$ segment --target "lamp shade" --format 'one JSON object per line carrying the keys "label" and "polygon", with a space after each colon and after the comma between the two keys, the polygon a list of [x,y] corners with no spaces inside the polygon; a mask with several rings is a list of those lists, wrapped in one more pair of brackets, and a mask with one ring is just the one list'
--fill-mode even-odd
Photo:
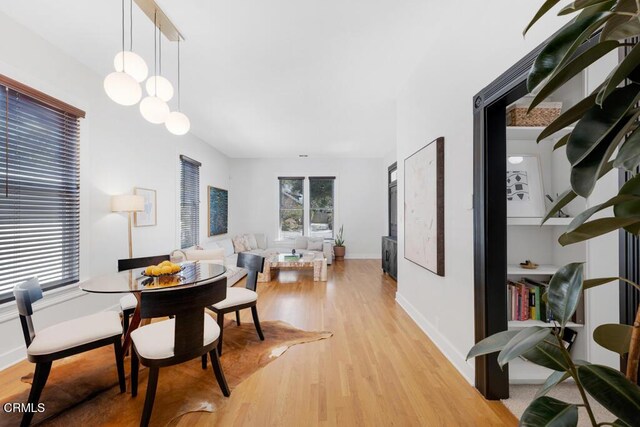
{"label": "lamp shade", "polygon": [[148,68],[143,58],[131,51],[121,51],[114,57],[114,67],[117,72],[121,72],[123,71],[134,78],[139,83],[144,81],[148,75]]}
{"label": "lamp shade", "polygon": [[162,76],[152,76],[148,78],[145,84],[146,90],[149,96],[156,96],[166,102],[167,102],[173,97],[174,91],[172,84],[169,80]]}
{"label": "lamp shade", "polygon": [[134,105],[139,102],[142,95],[141,87],[138,82],[131,76],[123,72],[112,72],[104,79],[104,89],[108,96],[116,103],[127,106]]}
{"label": "lamp shade", "polygon": [[169,115],[170,111],[169,107],[166,102],[159,98],[154,96],[148,96],[143,99],[139,105],[139,109],[143,117],[148,121],[154,124],[159,124],[163,123]]}
{"label": "lamp shade", "polygon": [[178,111],[175,111],[170,113],[165,122],[165,126],[169,132],[175,135],[184,135],[189,131],[190,127],[190,121],[186,115]]}
{"label": "lamp shade", "polygon": [[111,212],[139,212],[144,210],[144,197],[136,195],[125,194],[123,195],[115,195],[111,197]]}

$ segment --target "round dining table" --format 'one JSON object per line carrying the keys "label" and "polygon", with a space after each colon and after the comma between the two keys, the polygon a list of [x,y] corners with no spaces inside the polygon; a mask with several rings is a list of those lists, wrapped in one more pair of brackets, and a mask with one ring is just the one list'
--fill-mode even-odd
{"label": "round dining table", "polygon": [[141,292],[168,291],[186,286],[197,286],[208,283],[224,274],[226,270],[223,265],[212,263],[202,263],[197,261],[180,263],[182,269],[178,274],[156,277],[143,276],[144,268],[138,268],[95,277],[80,283],[79,287],[84,291],[92,293],[132,293],[138,301],[129,326],[123,341],[123,354],[127,353],[131,343],[130,333],[138,327],[141,321],[140,312]]}

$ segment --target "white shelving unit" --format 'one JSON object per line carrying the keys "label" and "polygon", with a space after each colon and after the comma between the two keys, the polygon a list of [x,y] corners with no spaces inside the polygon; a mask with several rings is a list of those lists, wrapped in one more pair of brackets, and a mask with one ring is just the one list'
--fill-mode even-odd
{"label": "white shelving unit", "polygon": [[[563,247],[556,241],[578,213],[585,208],[584,201],[577,199],[562,210],[570,216],[566,218],[551,218],[542,225],[542,218],[533,218],[507,217],[507,279],[517,282],[527,277],[539,281],[548,281],[564,264],[586,260],[586,244],[577,244]],[[552,150],[558,140],[572,131],[574,127],[567,127],[537,143],[537,139],[545,127],[531,127],[509,126],[506,129],[507,143],[507,156],[535,155],[539,158],[544,195],[548,194],[555,199],[567,189],[570,175],[570,167],[564,147]],[[510,382],[515,383],[542,383],[552,371],[522,360],[510,363]],[[569,108],[585,94],[585,77],[578,76],[564,86],[551,101],[559,101],[563,103],[563,110]],[[579,359],[587,359],[587,345],[588,337],[583,336],[583,325],[572,322],[567,326],[578,331],[577,338],[572,347],[572,354]],[[515,330],[533,326],[552,327],[555,325],[539,320],[530,320],[522,321],[508,320],[508,328]],[[538,269],[525,269],[518,265],[526,260],[539,264]],[[546,209],[552,204],[545,197]]]}

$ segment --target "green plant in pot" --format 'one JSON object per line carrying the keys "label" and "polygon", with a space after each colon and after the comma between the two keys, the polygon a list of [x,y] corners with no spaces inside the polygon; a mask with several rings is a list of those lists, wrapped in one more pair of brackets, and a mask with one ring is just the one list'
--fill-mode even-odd
{"label": "green plant in pot", "polygon": [[[571,167],[570,188],[559,197],[547,213],[544,222],[576,198],[589,196],[600,178],[615,168],[629,171],[630,179],[609,200],[589,208],[575,217],[558,240],[564,246],[584,241],[620,229],[635,235],[640,234],[640,131],[638,119],[640,115],[640,45],[632,38],[640,36],[640,0],[576,0],[565,4],[558,15],[576,14],[574,19],[559,31],[543,48],[533,65],[527,80],[528,89],[535,95],[529,109],[533,108],[571,79],[608,53],[624,47],[629,52],[593,92],[566,111],[543,130],[537,142],[571,125],[574,129],[555,144],[554,150],[565,146],[567,159]],[[595,329],[593,338],[598,344],[626,358],[627,368],[624,374],[612,368],[573,359],[563,344],[562,337],[567,323],[575,311],[584,290],[619,280],[640,290],[639,285],[624,278],[613,277],[584,279],[584,263],[572,263],[561,268],[552,278],[544,297],[556,323],[553,328],[531,327],[516,331],[504,331],[480,341],[469,351],[468,358],[499,352],[497,360],[501,367],[518,357],[554,370],[521,417],[520,426],[576,426],[578,421],[578,406],[585,407],[591,425],[640,426],[640,388],[637,384],[640,355],[640,306],[633,325],[605,324]],[[578,404],[564,402],[546,395],[553,387],[571,378],[579,390],[582,402]],[[609,420],[597,420],[591,408],[587,395],[599,402],[617,418]],[[546,0],[525,31],[558,4],[561,0]],[[609,208],[612,214],[595,219],[591,216]],[[595,40],[586,48],[579,48],[586,40]]]}
{"label": "green plant in pot", "polygon": [[334,255],[336,260],[340,261],[344,259],[346,249],[344,244],[345,242],[343,235],[343,224],[339,230],[334,240],[334,247],[333,245]]}

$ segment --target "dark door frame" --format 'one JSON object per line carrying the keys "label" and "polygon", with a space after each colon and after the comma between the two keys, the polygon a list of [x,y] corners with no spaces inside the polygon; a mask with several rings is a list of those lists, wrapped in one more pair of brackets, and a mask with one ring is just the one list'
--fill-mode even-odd
{"label": "dark door frame", "polygon": [[[507,271],[506,165],[506,106],[527,94],[526,79],[531,66],[542,49],[553,35],[473,97],[474,185],[473,205],[474,209],[474,284],[475,342],[507,329],[506,285]],[[497,354],[475,358],[475,386],[488,400],[509,398],[509,382],[508,369],[501,370],[497,363]],[[595,42],[595,37],[582,45],[575,54],[580,54]]]}

